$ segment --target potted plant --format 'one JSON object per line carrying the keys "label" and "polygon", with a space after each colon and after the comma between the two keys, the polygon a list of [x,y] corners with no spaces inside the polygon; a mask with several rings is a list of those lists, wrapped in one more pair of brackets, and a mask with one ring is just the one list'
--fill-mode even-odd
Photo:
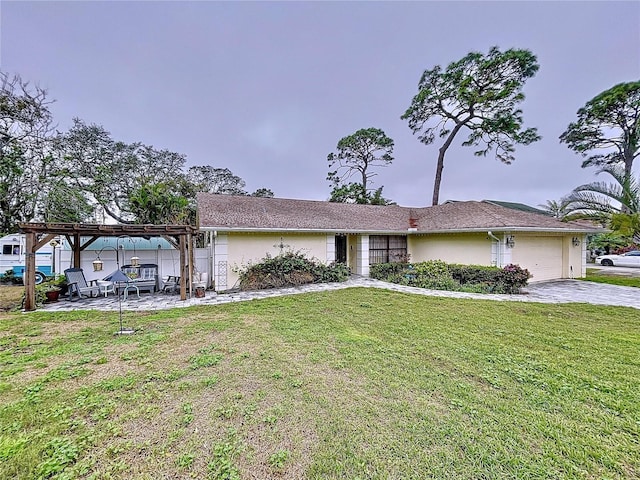
{"label": "potted plant", "polygon": [[59,299],[59,297],[61,289],[60,287],[50,282],[49,281],[45,288],[44,293],[47,299],[47,302],[57,302]]}
{"label": "potted plant", "polygon": [[67,286],[66,282],[66,278],[63,276],[58,276],[45,282],[37,288],[45,295],[47,302],[55,302],[59,300],[59,295],[65,291]]}

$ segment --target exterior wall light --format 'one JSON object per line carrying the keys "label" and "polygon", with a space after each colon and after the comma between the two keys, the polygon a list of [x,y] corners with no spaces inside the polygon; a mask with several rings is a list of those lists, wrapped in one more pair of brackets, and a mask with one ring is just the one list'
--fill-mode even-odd
{"label": "exterior wall light", "polygon": [[572,244],[574,247],[578,247],[579,246],[581,242],[579,238],[574,236],[572,239]]}
{"label": "exterior wall light", "polygon": [[508,235],[505,240],[505,243],[507,247],[512,248],[515,246],[515,237],[512,235]]}

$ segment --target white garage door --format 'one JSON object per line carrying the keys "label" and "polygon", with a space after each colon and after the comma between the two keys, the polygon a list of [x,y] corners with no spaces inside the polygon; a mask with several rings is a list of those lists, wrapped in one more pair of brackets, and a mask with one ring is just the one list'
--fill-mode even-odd
{"label": "white garage door", "polygon": [[533,276],[532,281],[538,281],[556,279],[562,278],[563,254],[562,241],[561,237],[521,237],[516,237],[516,245],[512,252],[512,263],[517,264],[524,268],[527,268]]}

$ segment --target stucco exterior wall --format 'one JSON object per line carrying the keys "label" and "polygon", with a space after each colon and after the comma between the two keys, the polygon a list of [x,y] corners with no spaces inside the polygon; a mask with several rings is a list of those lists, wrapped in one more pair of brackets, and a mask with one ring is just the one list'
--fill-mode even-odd
{"label": "stucco exterior wall", "polygon": [[491,249],[492,243],[485,234],[444,234],[422,235],[409,235],[407,239],[407,248],[411,262],[416,262],[439,259],[449,263],[492,265]]}
{"label": "stucco exterior wall", "polygon": [[[532,282],[562,278],[580,278],[586,276],[586,246],[585,235],[566,234],[568,235],[513,232],[495,234],[499,241],[489,238],[486,233],[438,234],[408,234],[407,239],[407,249],[412,262],[438,259],[450,263],[503,266],[508,263],[518,264],[533,274]],[[282,251],[290,250],[303,252],[307,256],[328,264],[335,260],[335,238],[333,234],[249,233],[224,232],[217,235],[213,252],[213,276],[218,291],[234,288],[238,279],[238,270],[263,259],[267,253],[276,256]],[[349,235],[347,241],[347,262],[353,273],[367,276],[369,272],[368,235]],[[505,240],[511,234],[515,240],[513,248],[507,246]],[[573,237],[580,240],[579,246],[573,244]]]}
{"label": "stucco exterior wall", "polygon": [[355,273],[357,269],[357,235],[348,235],[347,242],[347,263],[352,273]]}
{"label": "stucco exterior wall", "polygon": [[[327,234],[305,234],[275,233],[271,234],[251,233],[229,233],[226,236],[227,245],[226,250],[227,256],[226,289],[233,288],[238,280],[237,270],[245,267],[251,263],[258,263],[268,253],[274,257],[282,251],[299,251],[309,258],[314,258],[321,262],[328,263],[335,258],[328,260],[328,256],[335,253],[334,247],[328,252]],[[281,243],[285,245],[282,250],[278,247]]]}
{"label": "stucco exterior wall", "polygon": [[[583,278],[586,274],[586,235],[566,234],[548,234],[515,232],[495,234],[500,242],[490,239],[486,233],[468,234],[408,235],[408,252],[411,256],[411,261],[416,262],[437,259],[450,263],[503,266],[509,263],[517,264],[529,270],[533,274],[532,282],[563,278]],[[505,240],[508,236],[513,236],[515,243],[513,248],[506,245]],[[580,245],[573,245],[573,238],[578,238]]]}

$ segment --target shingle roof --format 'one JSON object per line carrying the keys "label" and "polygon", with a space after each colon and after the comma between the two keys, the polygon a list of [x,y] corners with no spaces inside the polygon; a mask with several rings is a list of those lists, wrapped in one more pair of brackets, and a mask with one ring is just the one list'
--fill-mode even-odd
{"label": "shingle roof", "polygon": [[296,230],[368,232],[405,232],[409,229],[420,232],[463,231],[522,229],[545,231],[555,230],[585,232],[594,230],[581,225],[561,222],[551,217],[507,208],[491,203],[471,201],[449,203],[431,207],[413,208],[397,206],[381,206],[335,203],[319,201],[210,194],[201,192],[197,197],[199,222],[201,228],[224,230]]}
{"label": "shingle roof", "polygon": [[314,230],[386,231],[397,231],[406,230],[408,221],[405,208],[396,206],[377,206],[326,202],[318,201],[208,194],[200,193],[197,197],[199,219],[201,227],[249,229],[289,229]]}
{"label": "shingle roof", "polygon": [[487,229],[504,230],[527,230],[552,231],[556,230],[577,231],[593,231],[598,229],[591,228],[571,222],[562,222],[550,216],[508,208],[489,202],[464,201],[416,209],[418,213],[418,230],[427,232],[440,231],[470,231]]}

